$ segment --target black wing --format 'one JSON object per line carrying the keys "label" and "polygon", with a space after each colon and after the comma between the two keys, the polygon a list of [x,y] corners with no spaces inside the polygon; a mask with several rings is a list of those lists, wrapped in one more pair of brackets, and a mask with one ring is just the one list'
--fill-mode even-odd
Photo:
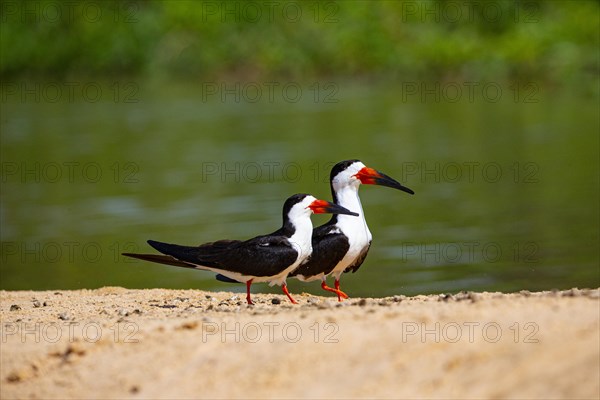
{"label": "black wing", "polygon": [[321,273],[329,274],[346,254],[349,248],[349,243],[346,236],[339,232],[336,226],[326,224],[313,229],[312,245],[313,251],[310,257],[306,261],[290,274],[290,276],[302,275],[306,277],[318,275]]}
{"label": "black wing", "polygon": [[269,236],[256,237],[247,241],[223,240],[204,244],[196,247],[184,246],[153,241],[147,241],[150,245],[159,251],[186,263],[207,267],[217,270],[228,271],[253,276],[271,276],[276,275],[289,266],[297,259],[298,255],[287,239],[282,236]]}
{"label": "black wing", "polygon": [[362,251],[357,258],[354,263],[347,267],[344,271],[345,272],[349,272],[351,271],[353,273],[357,271],[360,267],[366,258],[371,245],[371,240],[368,245]]}

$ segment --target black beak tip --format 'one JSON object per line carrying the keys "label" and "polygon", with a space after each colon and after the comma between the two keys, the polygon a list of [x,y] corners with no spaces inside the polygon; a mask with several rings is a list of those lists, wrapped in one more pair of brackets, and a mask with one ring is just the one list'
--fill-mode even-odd
{"label": "black beak tip", "polygon": [[343,214],[357,217],[359,214],[346,209],[337,209],[335,213],[339,214]]}
{"label": "black beak tip", "polygon": [[402,187],[404,188],[402,190],[409,194],[414,195],[415,193],[414,191],[406,187]]}
{"label": "black beak tip", "polygon": [[342,214],[354,216],[359,216],[359,214],[355,212],[353,212],[341,206],[335,204],[331,204],[327,209],[328,212],[334,214]]}
{"label": "black beak tip", "polygon": [[389,176],[382,173],[378,171],[378,172],[380,176],[376,178],[375,179],[375,184],[385,186],[403,191],[412,195],[414,195],[414,191],[404,186],[399,182]]}

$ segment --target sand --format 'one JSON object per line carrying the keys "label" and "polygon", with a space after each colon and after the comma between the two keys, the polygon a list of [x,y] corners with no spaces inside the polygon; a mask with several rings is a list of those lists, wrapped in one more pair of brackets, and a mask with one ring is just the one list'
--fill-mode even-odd
{"label": "sand", "polygon": [[136,290],[108,287],[95,290],[61,291],[0,291],[1,346],[0,373],[0,398],[144,399],[149,398],[541,398],[600,398],[600,289],[592,289],[531,293],[463,293],[447,295],[353,299],[338,303],[337,299],[296,293],[299,305],[291,305],[284,296],[254,293],[255,306],[247,306],[243,295],[226,292],[208,292],[193,290]]}

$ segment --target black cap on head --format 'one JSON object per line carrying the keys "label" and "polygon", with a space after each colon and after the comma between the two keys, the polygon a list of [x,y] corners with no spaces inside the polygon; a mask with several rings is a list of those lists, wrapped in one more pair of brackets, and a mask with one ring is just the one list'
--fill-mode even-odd
{"label": "black cap on head", "polygon": [[284,218],[286,217],[293,206],[303,201],[310,194],[306,194],[300,193],[299,194],[295,194],[286,199],[286,200],[283,207],[283,214]]}
{"label": "black cap on head", "polygon": [[338,175],[338,174],[346,169],[351,165],[356,162],[360,162],[361,161],[357,159],[353,159],[351,160],[347,160],[339,162],[335,165],[333,167],[330,174],[330,181],[333,181],[334,177]]}

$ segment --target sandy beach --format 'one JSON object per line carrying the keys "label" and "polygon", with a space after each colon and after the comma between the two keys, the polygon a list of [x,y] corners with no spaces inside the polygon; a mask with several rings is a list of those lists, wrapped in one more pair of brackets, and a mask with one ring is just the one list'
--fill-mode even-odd
{"label": "sandy beach", "polygon": [[32,398],[134,398],[546,398],[598,398],[600,394],[600,289],[588,289],[532,293],[462,293],[410,297],[352,298],[339,304],[335,298],[296,293],[300,305],[292,305],[281,295],[254,293],[255,306],[247,306],[243,295],[229,292],[208,292],[193,290],[131,290],[112,286],[94,290],[62,291],[0,291],[1,345],[1,399]]}

